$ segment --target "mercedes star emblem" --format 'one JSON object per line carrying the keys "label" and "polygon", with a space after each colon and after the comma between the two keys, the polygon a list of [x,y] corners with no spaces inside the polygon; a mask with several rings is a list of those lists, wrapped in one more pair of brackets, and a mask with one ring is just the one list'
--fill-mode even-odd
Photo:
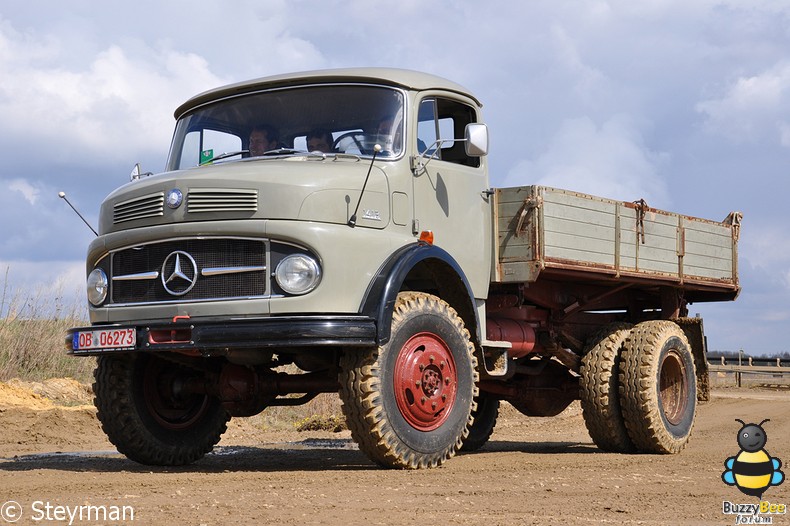
{"label": "mercedes star emblem", "polygon": [[168,192],[166,198],[166,205],[172,209],[178,208],[181,204],[183,200],[183,194],[179,189],[175,188]]}
{"label": "mercedes star emblem", "polygon": [[181,251],[174,251],[167,256],[162,266],[161,277],[162,283],[166,291],[170,294],[176,296],[182,296],[191,290],[194,286],[196,282],[198,274],[197,264],[192,256],[185,252]]}

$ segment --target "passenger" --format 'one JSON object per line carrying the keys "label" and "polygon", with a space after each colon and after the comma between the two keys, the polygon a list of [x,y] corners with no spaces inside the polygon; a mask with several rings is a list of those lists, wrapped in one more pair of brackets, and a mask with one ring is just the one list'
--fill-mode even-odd
{"label": "passenger", "polygon": [[251,131],[249,139],[249,155],[252,157],[262,156],[265,152],[277,149],[279,146],[279,140],[277,132],[270,126],[263,125],[265,126],[257,126]]}
{"label": "passenger", "polygon": [[402,136],[402,126],[400,121],[396,122],[396,119],[392,116],[387,116],[379,121],[376,137],[376,142],[382,147],[382,151],[381,155],[391,155],[400,153]]}
{"label": "passenger", "polygon": [[310,152],[316,151],[326,153],[334,153],[333,145],[334,141],[331,133],[324,129],[313,129],[307,136],[307,145]]}

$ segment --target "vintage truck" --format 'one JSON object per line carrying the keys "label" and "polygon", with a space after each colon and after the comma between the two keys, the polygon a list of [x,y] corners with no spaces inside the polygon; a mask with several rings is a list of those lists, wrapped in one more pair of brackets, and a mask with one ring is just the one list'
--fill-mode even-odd
{"label": "vintage truck", "polygon": [[204,456],[219,440],[230,417],[256,415],[270,406],[303,404],[321,393],[339,392],[348,427],[363,453],[383,467],[418,468],[438,466],[462,449],[476,450],[490,438],[503,400],[527,416],[554,416],[579,398],[592,440],[605,451],[674,453],[686,446],[698,405],[709,394],[702,319],[687,316],[689,303],[732,300],[738,296],[737,245],[741,216],[735,212],[719,223],[654,209],[642,200],[624,202],[541,186],[491,188],[487,171],[488,135],[479,100],[462,86],[432,75],[396,69],[363,68],[280,75],[226,86],[193,97],[175,111],[176,125],[165,172],[153,175],[134,170],[131,181],[112,192],[101,205],[99,235],[89,246],[86,263],[90,326],[70,329],[66,339],[67,351],[77,356],[98,356],[94,388],[99,420],[111,441],[130,459],[150,465],[184,465]]}

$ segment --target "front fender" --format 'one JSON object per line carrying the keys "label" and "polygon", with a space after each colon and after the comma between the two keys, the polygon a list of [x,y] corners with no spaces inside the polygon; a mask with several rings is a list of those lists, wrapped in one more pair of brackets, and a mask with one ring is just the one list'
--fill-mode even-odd
{"label": "front fender", "polygon": [[[437,246],[420,242],[410,245],[406,245],[394,253],[382,266],[370,284],[363,299],[359,313],[377,320],[377,343],[382,346],[389,340],[393,313],[398,293],[403,290],[413,290],[433,293],[449,303],[458,312],[473,336],[479,341],[477,313],[472,290],[462,269],[449,253]],[[427,283],[425,277],[431,278]]]}

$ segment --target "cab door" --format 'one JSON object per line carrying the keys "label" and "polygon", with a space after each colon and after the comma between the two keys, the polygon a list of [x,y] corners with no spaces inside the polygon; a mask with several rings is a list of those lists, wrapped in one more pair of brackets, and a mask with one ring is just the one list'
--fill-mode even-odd
{"label": "cab door", "polygon": [[444,249],[460,264],[477,298],[486,298],[490,280],[491,218],[485,157],[467,155],[464,140],[466,125],[478,121],[479,115],[476,107],[461,101],[437,95],[424,97],[418,105],[416,149],[418,155],[413,164],[414,208],[413,229],[415,234],[425,231],[433,231],[435,245]]}

